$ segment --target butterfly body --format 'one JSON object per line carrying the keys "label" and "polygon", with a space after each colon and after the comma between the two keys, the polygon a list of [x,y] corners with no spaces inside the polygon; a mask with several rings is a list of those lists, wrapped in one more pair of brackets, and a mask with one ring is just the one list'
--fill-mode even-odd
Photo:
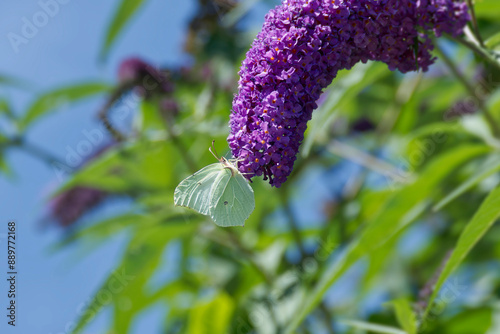
{"label": "butterfly body", "polygon": [[210,216],[218,226],[243,226],[245,221],[249,216],[255,207],[254,193],[247,179],[240,173],[235,165],[230,161],[224,158],[220,158],[218,162],[207,166],[183,180],[176,188],[174,194],[174,201],[175,205],[190,208],[202,214]]}

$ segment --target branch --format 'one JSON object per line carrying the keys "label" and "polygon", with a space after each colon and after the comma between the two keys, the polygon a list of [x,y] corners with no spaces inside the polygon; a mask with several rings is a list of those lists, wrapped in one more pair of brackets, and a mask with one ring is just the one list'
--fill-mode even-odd
{"label": "branch", "polygon": [[[478,41],[477,43],[469,41],[460,37],[455,37],[451,36],[450,38],[458,43],[459,43],[470,49],[477,54],[477,55],[485,60],[499,70],[500,70],[500,64],[496,58],[488,51],[482,48],[478,45]],[[436,42],[435,45],[437,46]]]}
{"label": "branch", "polygon": [[480,46],[484,48],[485,47],[484,42],[480,34],[479,28],[478,26],[477,19],[475,13],[474,7],[472,3],[472,0],[467,0],[467,3],[471,13],[472,23],[474,29],[475,35],[478,41]]}

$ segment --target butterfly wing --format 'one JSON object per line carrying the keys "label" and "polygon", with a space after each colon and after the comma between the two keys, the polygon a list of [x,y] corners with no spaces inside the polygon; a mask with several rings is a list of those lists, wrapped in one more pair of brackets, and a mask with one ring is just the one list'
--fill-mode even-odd
{"label": "butterfly wing", "polygon": [[203,168],[192,175],[189,176],[180,183],[176,188],[174,194],[174,204],[177,206],[181,206],[190,208],[204,215],[208,215],[211,201],[210,200],[211,192],[213,185],[220,173],[224,171],[224,166],[220,163],[214,163]]}
{"label": "butterfly wing", "polygon": [[215,181],[211,198],[210,210],[209,214],[216,224],[223,227],[230,226],[244,226],[244,223],[251,213],[255,208],[255,202],[253,190],[242,174],[236,171],[232,174],[230,169],[226,168],[218,176]]}

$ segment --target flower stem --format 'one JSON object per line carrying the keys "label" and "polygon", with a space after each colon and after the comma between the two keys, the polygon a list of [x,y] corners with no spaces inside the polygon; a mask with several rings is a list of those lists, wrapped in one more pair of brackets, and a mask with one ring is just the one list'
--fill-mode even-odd
{"label": "flower stem", "polygon": [[500,70],[500,64],[499,62],[489,51],[482,48],[478,45],[475,43],[459,37],[451,37],[453,40],[461,44],[470,49],[474,52],[480,57],[487,61],[490,64],[499,70]]}
{"label": "flower stem", "polygon": [[121,85],[116,88],[108,99],[105,104],[98,113],[98,117],[102,122],[106,129],[117,142],[122,142],[127,138],[123,134],[114,127],[109,119],[108,114],[113,105],[127,92],[131,90],[134,86],[130,83],[126,83]]}
{"label": "flower stem", "polygon": [[452,61],[440,47],[438,43],[435,43],[436,50],[440,57],[448,67],[454,76],[460,81],[471,96],[475,100],[479,107],[482,111],[491,129],[494,136],[500,139],[500,129],[495,119],[486,105],[485,105],[483,100],[476,95],[474,88],[468,81],[465,77],[458,69]]}
{"label": "flower stem", "polygon": [[478,41],[480,46],[484,48],[484,42],[480,34],[479,28],[478,26],[477,19],[475,13],[474,7],[472,3],[472,0],[467,0],[467,3],[470,10],[472,21],[473,29],[474,27],[475,37],[476,37]]}

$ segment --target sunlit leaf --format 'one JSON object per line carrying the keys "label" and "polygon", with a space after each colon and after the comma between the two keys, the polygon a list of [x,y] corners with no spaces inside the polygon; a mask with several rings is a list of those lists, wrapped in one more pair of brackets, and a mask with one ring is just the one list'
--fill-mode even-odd
{"label": "sunlit leaf", "polygon": [[410,305],[409,300],[402,298],[392,301],[391,303],[395,310],[397,320],[403,329],[409,334],[415,334],[417,331],[417,325],[416,316]]}
{"label": "sunlit leaf", "polygon": [[300,313],[295,317],[287,329],[287,333],[292,333],[302,321],[321,301],[324,295],[331,285],[361,258],[379,248],[393,236],[412,222],[416,217],[409,212],[421,207],[420,203],[426,200],[435,190],[443,178],[447,176],[456,168],[465,162],[477,156],[489,152],[490,148],[480,145],[459,147],[436,158],[427,166],[415,183],[396,191],[392,197],[387,203],[386,209],[378,212],[357,240],[353,241],[342,257],[323,272],[320,279],[314,289],[308,294]]}
{"label": "sunlit leaf", "polygon": [[500,216],[500,187],[490,192],[470,221],[462,232],[458,240],[454,250],[444,269],[441,273],[428,303],[428,306],[424,315],[424,319],[431,309],[434,301],[443,285],[450,276],[454,270],[456,270],[471,250],[481,239]]}
{"label": "sunlit leaf", "polygon": [[500,17],[500,6],[498,6],[498,1],[496,0],[478,0],[474,1],[475,5],[474,4],[475,12],[477,17],[482,18],[496,20]]}
{"label": "sunlit leaf", "polygon": [[488,161],[488,165],[478,171],[468,179],[457,187],[444,198],[436,204],[432,209],[436,211],[440,210],[449,203],[476,185],[483,180],[497,172],[500,171],[500,163],[497,158],[495,162]]}
{"label": "sunlit leaf", "polygon": [[441,333],[465,334],[476,333],[496,333],[491,331],[491,326],[494,321],[493,309],[489,308],[468,309],[450,318],[435,331]]}
{"label": "sunlit leaf", "polygon": [[171,163],[179,160],[178,153],[173,146],[171,142],[160,140],[158,141],[139,141],[124,145],[126,146],[111,149],[92,161],[83,169],[78,171],[59,189],[57,193],[67,190],[78,185],[83,186],[91,186],[106,191],[115,193],[128,192],[138,192],[146,189],[151,190],[165,190],[169,187],[174,187],[175,175],[173,171],[176,164]]}
{"label": "sunlit leaf", "polygon": [[217,333],[225,333],[228,331],[232,316],[235,307],[234,302],[226,293],[221,292],[211,300],[207,302],[201,301],[194,306],[190,312],[186,333],[208,334]]}

